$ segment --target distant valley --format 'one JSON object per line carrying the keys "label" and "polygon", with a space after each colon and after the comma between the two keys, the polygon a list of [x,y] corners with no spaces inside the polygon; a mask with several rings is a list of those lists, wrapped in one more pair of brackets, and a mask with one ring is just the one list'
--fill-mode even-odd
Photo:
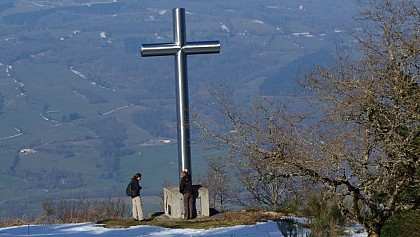
{"label": "distant valley", "polygon": [[[185,7],[187,14],[187,37],[188,41],[219,40],[221,44],[221,54],[188,56],[190,106],[193,113],[212,115],[208,88],[219,86],[238,103],[246,105],[254,98],[262,96],[289,97],[296,90],[301,90],[296,83],[316,65],[331,63],[337,46],[345,48],[351,45],[351,18],[357,8],[348,0],[326,0],[321,2],[312,0],[286,1],[263,0],[203,1],[192,0],[180,1],[104,0],[100,1],[78,0],[61,0],[39,1],[16,0],[0,2],[0,214],[7,216],[17,215],[25,211],[38,210],[43,199],[48,196],[56,198],[75,197],[82,194],[92,198],[124,195],[125,184],[136,171],[144,172],[144,196],[159,196],[163,185],[176,185],[177,169],[175,93],[173,57],[141,58],[139,54],[141,43],[172,43],[172,7]],[[193,166],[198,177],[206,174],[204,160],[208,153],[201,144],[193,144]],[[200,131],[192,129],[193,140],[199,142]]]}

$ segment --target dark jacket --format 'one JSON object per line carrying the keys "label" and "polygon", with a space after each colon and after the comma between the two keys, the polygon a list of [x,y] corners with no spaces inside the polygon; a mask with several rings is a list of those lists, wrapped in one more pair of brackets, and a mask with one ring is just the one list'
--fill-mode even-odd
{"label": "dark jacket", "polygon": [[184,194],[188,193],[193,194],[193,188],[191,180],[188,175],[184,177],[183,177],[180,182],[179,189],[180,193]]}
{"label": "dark jacket", "polygon": [[140,191],[142,188],[139,184],[139,180],[135,179],[137,178],[132,178],[131,183],[131,185],[134,195],[132,195],[132,198],[139,196],[140,196]]}

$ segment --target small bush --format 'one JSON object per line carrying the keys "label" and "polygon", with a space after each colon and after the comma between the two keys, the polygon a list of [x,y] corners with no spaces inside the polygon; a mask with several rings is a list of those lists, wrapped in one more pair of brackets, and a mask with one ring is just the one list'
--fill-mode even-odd
{"label": "small bush", "polygon": [[4,218],[0,219],[0,228],[15,226],[17,226],[26,225],[31,223],[31,218],[24,216],[25,217],[17,218]]}
{"label": "small bush", "polygon": [[332,199],[325,199],[319,195],[310,198],[306,207],[303,212],[306,216],[313,218],[312,219],[308,226],[311,230],[312,236],[317,237],[335,237],[342,236],[343,231],[342,227],[345,221],[344,217],[341,213],[338,206],[336,201]]}
{"label": "small bush", "polygon": [[301,209],[305,206],[305,197],[299,196],[301,197],[288,198],[290,199],[285,200],[282,206],[277,207],[274,211],[277,212],[287,215],[291,214],[291,215],[295,214],[300,213],[304,210]]}
{"label": "small bush", "polygon": [[395,214],[387,221],[381,232],[381,236],[386,237],[403,237],[420,236],[420,221],[419,223],[420,215],[420,208],[415,210],[400,212]]}
{"label": "small bush", "polygon": [[45,224],[56,223],[69,223],[92,222],[105,219],[115,219],[122,218],[127,215],[129,211],[128,204],[126,204],[122,198],[118,198],[114,199],[110,198],[106,198],[102,200],[90,201],[82,197],[75,200],[60,200],[54,204],[49,198],[45,199],[42,205],[44,213],[35,221],[37,224],[41,223]]}

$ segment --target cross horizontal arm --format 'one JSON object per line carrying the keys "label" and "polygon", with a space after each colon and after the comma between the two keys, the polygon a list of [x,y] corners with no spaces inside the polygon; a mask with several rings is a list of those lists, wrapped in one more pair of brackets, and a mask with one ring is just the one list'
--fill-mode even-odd
{"label": "cross horizontal arm", "polygon": [[219,53],[220,51],[220,45],[219,41],[203,41],[199,42],[189,42],[184,46],[182,47],[182,51],[186,53],[187,54],[200,54]]}
{"label": "cross horizontal arm", "polygon": [[168,43],[164,44],[143,44],[141,47],[141,56],[145,57],[150,56],[161,56],[174,55],[179,52],[180,48],[180,46],[172,43]]}
{"label": "cross horizontal arm", "polygon": [[141,47],[141,54],[143,57],[152,56],[160,56],[175,55],[181,50],[187,54],[201,54],[220,53],[220,45],[219,41],[202,41],[200,42],[189,42],[185,45],[181,47],[179,45],[171,43],[157,44],[143,44]]}

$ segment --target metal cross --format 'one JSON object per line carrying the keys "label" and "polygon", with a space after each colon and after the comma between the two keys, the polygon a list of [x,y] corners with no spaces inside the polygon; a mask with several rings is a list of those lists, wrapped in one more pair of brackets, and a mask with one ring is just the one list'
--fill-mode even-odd
{"label": "metal cross", "polygon": [[185,8],[175,8],[173,11],[173,29],[174,43],[152,44],[143,44],[141,48],[141,54],[143,57],[152,56],[160,56],[175,55],[176,86],[177,102],[176,100],[178,121],[177,125],[178,149],[178,158],[179,172],[187,168],[192,175],[191,166],[190,132],[188,90],[187,63],[187,55],[192,54],[201,54],[220,53],[220,45],[219,41],[186,42]]}

